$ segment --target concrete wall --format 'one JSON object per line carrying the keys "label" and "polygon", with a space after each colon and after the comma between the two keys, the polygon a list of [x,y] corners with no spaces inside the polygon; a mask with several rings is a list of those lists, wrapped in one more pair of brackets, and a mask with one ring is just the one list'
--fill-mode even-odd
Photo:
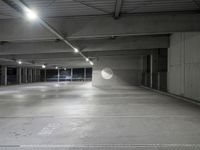
{"label": "concrete wall", "polygon": [[[142,57],[140,56],[102,56],[98,58],[98,59],[95,63],[95,65],[93,69],[93,86],[113,86],[134,85],[138,85],[141,83],[142,73]],[[110,79],[104,79],[101,74],[101,72],[103,68],[111,68],[113,72],[113,77]]]}
{"label": "concrete wall", "polygon": [[169,92],[174,94],[179,95],[200,101],[200,32],[198,33],[176,33],[171,36],[170,43],[170,47],[168,51],[168,90]]}

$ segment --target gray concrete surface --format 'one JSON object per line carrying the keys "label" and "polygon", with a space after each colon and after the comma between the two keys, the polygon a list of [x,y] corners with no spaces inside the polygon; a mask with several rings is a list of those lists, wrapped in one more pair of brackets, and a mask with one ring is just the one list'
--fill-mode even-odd
{"label": "gray concrete surface", "polygon": [[[198,13],[177,13],[171,14],[165,13],[161,13],[149,14],[146,13],[142,14],[129,14],[123,15],[123,17],[117,20],[113,19],[110,15],[98,15],[86,16],[64,17],[56,17],[44,18],[49,24],[62,33],[67,33],[67,38],[70,39],[96,38],[103,37],[119,36],[142,35],[146,35],[165,34],[177,32],[184,32],[188,31],[195,32],[200,31],[200,17]],[[46,30],[37,22],[28,22],[22,19],[2,19],[0,26],[0,41],[12,41],[19,40],[23,41],[32,40],[36,41],[41,40],[52,40],[57,38],[52,34]]]}
{"label": "gray concrete surface", "polygon": [[[140,55],[132,55],[114,56],[114,52],[112,56],[99,56],[97,60],[94,62],[95,64],[93,67],[93,77],[92,82],[93,86],[101,87],[102,85],[103,87],[108,86],[112,87],[115,86],[127,85],[129,86],[133,85],[135,86],[140,85],[141,81],[142,71],[142,56]],[[113,75],[111,79],[104,79],[101,74],[103,69],[105,69],[106,68],[110,68],[112,71]]]}
{"label": "gray concrete surface", "polygon": [[169,92],[174,94],[179,95],[200,101],[200,81],[199,83],[200,75],[200,53],[199,49],[200,45],[199,41],[200,39],[200,32],[186,32],[182,33],[176,33],[171,36],[170,41],[170,47],[168,50],[168,90]]}
{"label": "gray concrete surface", "polygon": [[126,86],[120,87],[116,87],[112,89],[106,88],[95,88],[89,83],[39,83],[23,85],[2,87],[0,89],[0,149],[38,149],[82,149],[111,149],[158,150],[178,150],[186,149],[188,150],[192,149],[198,150],[200,142],[200,107],[174,98],[158,94],[139,87],[130,87]]}

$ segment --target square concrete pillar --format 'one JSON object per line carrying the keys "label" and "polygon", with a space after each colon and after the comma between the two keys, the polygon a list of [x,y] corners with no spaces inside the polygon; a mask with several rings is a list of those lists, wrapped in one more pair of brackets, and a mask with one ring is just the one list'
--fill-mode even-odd
{"label": "square concrete pillar", "polygon": [[86,72],[86,68],[84,68],[84,81],[88,80],[87,79]]}
{"label": "square concrete pillar", "polygon": [[28,81],[29,83],[33,82],[32,73],[32,68],[28,68]]}
{"label": "square concrete pillar", "polygon": [[23,73],[22,74],[23,78],[22,76],[22,81],[23,83],[27,83],[28,82],[27,79],[27,68],[23,68]]}
{"label": "square concrete pillar", "polygon": [[44,82],[48,81],[47,80],[47,70],[45,68],[44,73]]}
{"label": "square concrete pillar", "polygon": [[32,82],[36,82],[36,68],[33,68],[32,71]]}
{"label": "square concrete pillar", "polygon": [[1,85],[7,85],[7,66],[2,66],[1,69]]}
{"label": "square concrete pillar", "polygon": [[17,74],[16,75],[17,79],[17,83],[20,84],[21,84],[22,80],[22,78],[21,73],[22,75],[21,71],[22,73],[22,69],[23,68],[19,67],[17,69]]}
{"label": "square concrete pillar", "polygon": [[73,68],[71,68],[71,81],[73,81]]}
{"label": "square concrete pillar", "polygon": [[40,82],[40,69],[36,69],[36,82]]}
{"label": "square concrete pillar", "polygon": [[151,72],[150,87],[153,88],[157,88],[157,82],[158,68],[158,53],[155,53],[151,55]]}
{"label": "square concrete pillar", "polygon": [[57,80],[59,83],[60,79],[60,69],[56,70],[58,71],[57,74]]}

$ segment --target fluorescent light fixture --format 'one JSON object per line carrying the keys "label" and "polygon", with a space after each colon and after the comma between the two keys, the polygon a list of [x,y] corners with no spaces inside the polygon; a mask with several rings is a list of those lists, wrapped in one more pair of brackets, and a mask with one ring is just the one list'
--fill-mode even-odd
{"label": "fluorescent light fixture", "polygon": [[22,63],[22,61],[18,60],[17,62],[20,66]]}
{"label": "fluorescent light fixture", "polygon": [[89,61],[90,65],[94,65],[94,64],[91,60],[90,63]]}
{"label": "fluorescent light fixture", "polygon": [[47,67],[44,65],[42,65],[43,70],[45,68]]}
{"label": "fluorescent light fixture", "polygon": [[36,12],[32,10],[28,9],[25,10],[26,17],[30,20],[34,20],[38,18],[38,16]]}
{"label": "fluorescent light fixture", "polygon": [[89,59],[88,58],[85,59],[88,63]]}
{"label": "fluorescent light fixture", "polygon": [[57,65],[55,68],[56,69],[58,69]]}
{"label": "fluorescent light fixture", "polygon": [[80,51],[76,48],[74,48],[74,52],[77,53]]}

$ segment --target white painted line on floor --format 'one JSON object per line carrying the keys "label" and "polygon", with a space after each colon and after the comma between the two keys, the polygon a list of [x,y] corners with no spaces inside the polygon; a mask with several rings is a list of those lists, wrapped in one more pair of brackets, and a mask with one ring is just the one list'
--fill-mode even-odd
{"label": "white painted line on floor", "polygon": [[20,118],[18,119],[25,118],[32,118],[30,119],[37,118],[54,118],[54,116],[4,116],[0,117],[0,119],[15,119]]}
{"label": "white painted line on floor", "polygon": [[0,145],[0,148],[6,148],[4,147],[9,148],[20,148],[22,146],[20,145]]}
{"label": "white painted line on floor", "polygon": [[59,118],[57,119],[61,118],[59,119],[66,118],[72,119],[75,118],[75,119],[78,118],[76,119],[83,118],[94,118],[94,119],[98,118],[96,119],[101,118],[200,118],[200,116],[193,116],[177,115],[144,115],[140,116],[57,116],[53,118]]}
{"label": "white painted line on floor", "polygon": [[111,145],[107,144],[98,144],[94,145],[20,145],[21,148],[121,148],[119,147],[123,148],[130,147],[130,148],[135,147],[150,147],[148,148],[157,147],[199,147],[200,149],[200,144],[109,144]]}
{"label": "white painted line on floor", "polygon": [[92,118],[96,119],[101,118],[200,118],[200,116],[184,115],[142,115],[134,116],[130,115],[129,117],[129,115],[125,116],[115,115],[116,116],[109,115],[111,116],[30,116],[16,117],[18,116],[14,117],[0,117],[0,119],[17,119],[26,118],[43,119],[47,118],[58,119],[71,119]]}

